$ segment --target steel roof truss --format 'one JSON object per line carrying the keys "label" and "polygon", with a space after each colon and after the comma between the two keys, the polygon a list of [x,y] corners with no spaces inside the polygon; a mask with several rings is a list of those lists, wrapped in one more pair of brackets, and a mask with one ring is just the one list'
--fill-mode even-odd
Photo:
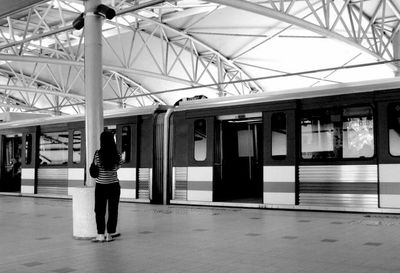
{"label": "steel roof truss", "polygon": [[[385,32],[379,32],[379,35],[373,36],[373,32],[377,30],[375,22],[378,17],[368,18],[365,14],[363,1],[357,3],[353,3],[348,0],[338,1],[317,0],[312,2],[309,0],[303,0],[291,1],[283,12],[281,7],[271,3],[270,1],[257,3],[247,0],[240,1],[238,0],[210,0],[212,2],[238,8],[263,15],[292,24],[302,27],[309,30],[331,38],[336,39],[359,48],[364,48],[364,51],[382,60],[391,58],[392,54],[392,49],[385,46],[389,42],[390,36]],[[373,13],[376,15],[380,12],[384,19],[388,7],[396,14],[400,15],[398,11],[390,0],[382,0]],[[294,9],[295,3],[305,3],[308,8],[311,12],[312,16],[306,19],[300,19],[301,14],[294,13]],[[379,47],[371,47],[370,39],[377,39],[375,42]],[[389,27],[383,19],[379,28]],[[340,21],[346,32],[341,32],[338,28]],[[320,4],[323,8],[322,11],[317,11],[316,6]],[[350,23],[352,31],[348,31]]]}

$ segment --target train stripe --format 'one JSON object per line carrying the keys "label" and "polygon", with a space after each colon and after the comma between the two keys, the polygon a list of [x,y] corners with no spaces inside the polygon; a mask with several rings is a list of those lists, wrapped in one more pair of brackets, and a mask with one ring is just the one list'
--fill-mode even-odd
{"label": "train stripe", "polygon": [[334,194],[377,194],[378,188],[377,183],[359,183],[361,182],[352,183],[346,182],[348,183],[329,182],[319,183],[311,182],[313,183],[305,182],[301,182],[300,185],[300,193],[311,193]]}
{"label": "train stripe", "polygon": [[278,193],[276,192],[287,193],[294,193],[295,191],[295,183],[291,182],[265,182],[264,185],[264,191],[273,193],[271,192]]}
{"label": "train stripe", "polygon": [[35,180],[33,179],[21,179],[21,185],[28,186],[34,186]]}
{"label": "train stripe", "polygon": [[120,184],[121,189],[136,189],[136,183],[133,182],[135,181],[128,181],[122,180],[119,182]]}
{"label": "train stripe", "polygon": [[212,182],[208,181],[188,181],[188,188],[193,191],[193,190],[200,191],[211,191],[213,190],[213,186]]}
{"label": "train stripe", "polygon": [[380,183],[380,194],[400,195],[400,183]]}
{"label": "train stripe", "polygon": [[79,180],[74,180],[76,179],[70,180],[69,178],[68,183],[68,188],[75,187],[73,188],[77,187],[80,188],[78,187],[83,187],[84,185],[84,181],[83,179]]}

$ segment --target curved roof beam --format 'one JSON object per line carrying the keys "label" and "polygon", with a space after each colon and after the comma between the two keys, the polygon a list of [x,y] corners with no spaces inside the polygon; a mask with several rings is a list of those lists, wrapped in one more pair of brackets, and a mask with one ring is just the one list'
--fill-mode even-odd
{"label": "curved roof beam", "polygon": [[[23,62],[32,63],[45,63],[50,64],[71,66],[84,67],[84,61],[78,61],[59,59],[49,58],[45,57],[29,56],[20,56],[4,54],[0,54],[0,60],[7,61]],[[134,73],[138,75],[142,75],[143,76],[168,80],[183,84],[190,84],[190,81],[185,80],[175,77],[165,75],[161,75],[157,73],[138,69],[122,67],[113,65],[104,65],[105,70],[110,72],[129,73]],[[140,84],[136,83],[137,86],[141,86]],[[148,95],[151,96],[150,90]],[[130,81],[134,82],[133,80]]]}
{"label": "curved roof beam", "polygon": [[[342,0],[344,6],[340,7],[333,1],[318,0],[312,4],[310,0],[293,0],[288,3],[284,1],[280,1],[276,4],[272,1],[265,1],[272,4],[270,7],[245,0],[208,0],[211,2],[243,10],[285,22],[308,30],[326,37],[345,43],[373,56],[379,60],[393,59],[392,55],[388,46],[392,42],[392,37],[395,31],[392,31],[392,35],[388,38],[387,35],[388,31],[384,27],[382,22],[378,28],[374,25],[378,12],[383,10],[384,5],[389,0],[377,1],[380,3],[376,8],[370,21],[365,25],[366,16],[361,5],[358,9],[359,14],[355,14],[356,10],[350,6],[355,5],[348,0]],[[319,24],[315,24],[301,19],[290,13],[294,2],[299,2],[306,3],[308,7],[314,14],[313,19]],[[339,24],[346,29],[347,36],[334,31]],[[321,4],[323,8],[323,12],[317,13],[314,7],[316,3]],[[390,64],[391,69],[395,69],[394,65]],[[350,21],[348,26],[346,20]],[[336,13],[336,17],[331,15]],[[373,38],[373,43],[369,40]]]}
{"label": "curved roof beam", "polygon": [[0,68],[0,75],[7,79],[6,84],[0,85],[0,90],[4,90],[4,97],[12,97],[21,101],[26,106],[32,107],[40,100],[46,104],[51,105],[57,114],[60,108],[71,105],[71,103],[79,102],[83,102],[85,98],[80,95],[71,93],[69,88],[68,88],[63,84],[58,82],[50,83],[40,79],[40,73],[47,68],[44,66],[38,69],[34,69],[33,73],[29,75],[25,74],[21,69],[15,68],[6,63],[8,68]]}
{"label": "curved roof beam", "polygon": [[[21,74],[21,72],[17,74],[12,73],[15,71],[3,69],[5,68],[0,68],[0,72],[6,74],[7,77],[15,79],[21,83],[21,86],[15,85],[0,85],[0,89],[4,89],[17,90],[28,92],[48,94],[69,98],[72,98],[80,100],[84,100],[85,98],[84,96],[67,92],[62,92],[59,86],[53,84],[39,79],[36,77],[32,77],[32,75]],[[40,89],[32,87],[24,87],[24,85],[33,86],[31,85],[42,86],[52,89],[52,90],[47,89]],[[30,77],[29,81],[22,82],[20,79],[21,76],[25,78],[26,77]],[[37,91],[31,91],[33,90],[39,90]],[[51,91],[53,90],[57,91]]]}
{"label": "curved roof beam", "polygon": [[36,93],[41,94],[52,95],[62,97],[71,98],[79,100],[84,100],[85,98],[84,96],[68,93],[59,92],[46,89],[30,88],[18,86],[2,85],[0,85],[0,90],[4,89],[5,90],[22,91],[20,92]]}
{"label": "curved roof beam", "polygon": [[[122,68],[117,66],[104,66],[104,73],[105,77],[110,75],[115,74],[129,84],[130,87],[134,86],[134,92],[143,94],[152,99],[162,104],[166,104],[165,102],[156,96],[151,94],[151,92],[122,73],[134,73],[142,75],[149,77],[155,77],[159,78],[158,74],[138,70]],[[67,60],[50,58],[46,57],[26,56],[21,56],[4,54],[0,54],[0,59],[3,61],[24,62],[29,63],[38,63],[58,65],[71,66],[82,68],[84,67],[84,61],[79,61]],[[80,99],[84,100],[86,98],[84,96],[68,93],[55,91],[51,92],[49,90],[48,94],[54,95],[58,95],[62,97]],[[28,92],[32,92],[33,88],[25,89],[21,88],[20,92],[21,91]],[[46,91],[39,91],[36,93],[42,93],[46,94]],[[50,85],[54,88],[59,89],[55,85]],[[111,79],[106,79],[106,85],[110,80]],[[170,81],[170,76],[166,78]],[[125,99],[122,95],[120,99]],[[37,82],[43,85],[43,82]],[[12,72],[7,71],[8,74]],[[19,89],[17,86],[15,90]],[[47,82],[46,85],[49,85]]]}

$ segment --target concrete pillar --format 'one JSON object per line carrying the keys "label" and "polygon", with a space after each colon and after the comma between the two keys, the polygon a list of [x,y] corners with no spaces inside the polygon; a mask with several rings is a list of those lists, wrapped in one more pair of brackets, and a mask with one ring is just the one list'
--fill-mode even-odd
{"label": "concrete pillar", "polygon": [[74,188],[71,193],[72,195],[73,229],[73,237],[76,239],[90,239],[96,236],[97,232],[94,210],[94,187],[84,187],[80,188]]}
{"label": "concrete pillar", "polygon": [[100,134],[103,130],[104,125],[103,116],[103,99],[102,76],[102,17],[98,15],[94,14],[96,7],[101,4],[101,0],[87,0],[85,3],[84,32],[85,60],[84,72],[85,76],[86,108],[86,117],[85,121],[86,135],[86,186],[78,189],[75,189],[73,193],[73,238],[82,239],[94,237],[97,235],[94,210],[94,187],[95,183],[94,179],[90,177],[89,168],[95,152],[100,146]]}
{"label": "concrete pillar", "polygon": [[[400,31],[398,31],[394,34],[394,38],[392,42],[393,47],[394,59],[400,59]],[[399,77],[400,75],[400,62],[396,62],[393,64],[395,64],[397,68],[396,71],[394,71],[396,77]]]}

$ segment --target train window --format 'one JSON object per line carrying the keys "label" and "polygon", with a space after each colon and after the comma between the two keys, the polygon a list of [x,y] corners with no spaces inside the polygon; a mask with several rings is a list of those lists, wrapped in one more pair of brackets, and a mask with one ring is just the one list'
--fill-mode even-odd
{"label": "train window", "polygon": [[370,158],[374,156],[374,133],[373,126],[374,128],[373,119],[372,108],[367,106],[365,107],[359,107],[345,108],[343,111],[343,125],[342,129],[343,139],[343,158]]}
{"label": "train window", "polygon": [[4,165],[6,172],[12,176],[19,174],[21,170],[20,168],[21,166],[20,157],[21,159],[22,145],[22,135],[6,135],[4,139],[4,145],[5,151],[4,160]]}
{"label": "train window", "polygon": [[31,164],[32,154],[32,144],[33,146],[32,134],[26,134],[25,139],[25,164],[27,165]]}
{"label": "train window", "polygon": [[388,119],[389,141],[389,149],[390,155],[395,156],[400,156],[400,103],[394,103],[389,105],[388,110]]}
{"label": "train window", "polygon": [[237,131],[238,139],[238,156],[241,157],[253,157],[254,155],[254,149],[253,134],[253,130],[251,130],[249,125],[248,130],[241,130]]}
{"label": "train window", "polygon": [[73,134],[73,149],[72,160],[73,164],[79,164],[81,161],[81,131],[74,131]]}
{"label": "train window", "polygon": [[373,157],[374,153],[373,115],[372,108],[368,106],[352,107],[338,109],[329,109],[304,112],[301,122],[302,134],[302,157],[305,159],[331,159],[354,158],[368,158]]}
{"label": "train window", "polygon": [[194,121],[194,159],[197,161],[204,161],[206,160],[207,152],[207,137],[206,124],[206,120],[204,119],[199,119]]}
{"label": "train window", "polygon": [[53,132],[49,133],[42,133],[40,137],[39,158],[40,165],[66,165],[68,161],[68,132]]}
{"label": "train window", "polygon": [[118,126],[114,125],[106,125],[108,126],[104,126],[104,130],[107,131],[111,132],[114,136],[114,140],[116,141],[116,127]]}
{"label": "train window", "polygon": [[272,115],[271,119],[272,141],[271,143],[272,147],[272,157],[281,158],[287,155],[287,136],[286,119],[286,115],[283,113],[277,113]]}
{"label": "train window", "polygon": [[124,126],[122,129],[122,148],[121,154],[122,152],[122,158],[123,158],[125,163],[129,163],[130,161],[131,155],[130,150],[131,152],[131,127],[129,126]]}

